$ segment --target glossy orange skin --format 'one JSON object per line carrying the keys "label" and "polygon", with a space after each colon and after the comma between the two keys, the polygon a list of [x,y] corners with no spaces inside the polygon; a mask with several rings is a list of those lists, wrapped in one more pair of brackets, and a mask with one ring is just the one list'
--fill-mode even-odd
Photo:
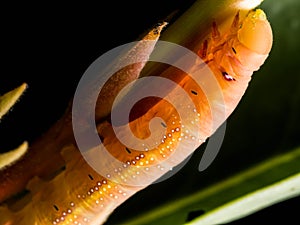
{"label": "glossy orange skin", "polygon": [[[28,178],[23,180],[24,184],[31,180],[27,186],[31,192],[30,200],[25,199],[12,207],[15,209],[0,208],[0,213],[5,216],[0,218],[0,224],[66,224],[70,223],[79,224],[102,224],[113,210],[136,192],[146,187],[148,185],[132,186],[110,180],[111,174],[104,176],[97,173],[87,164],[80,154],[73,140],[70,136],[70,117],[66,116],[60,124],[69,124],[59,136],[54,136],[56,128],[51,133],[50,138],[70,138],[61,146],[54,146],[60,154],[56,154],[58,165],[65,164],[67,168],[53,178],[43,181],[37,178],[32,178],[34,174],[43,175],[46,169],[33,168]],[[149,122],[155,115],[163,118],[166,124],[166,135],[161,137],[161,143],[154,149],[143,152],[127,149],[116,137],[109,121],[103,121],[99,123],[97,129],[105,147],[115,158],[124,163],[124,168],[116,168],[116,173],[119,177],[133,174],[142,181],[147,180],[150,176],[158,178],[166,172],[168,168],[160,173],[148,173],[148,168],[156,167],[159,163],[172,155],[173,151],[179,143],[183,143],[183,149],[179,149],[175,154],[178,164],[215,131],[211,130],[212,114],[207,97],[201,88],[188,75],[176,70],[171,72],[166,71],[160,75],[174,81],[187,92],[194,103],[195,108],[187,109],[191,111],[193,123],[188,126],[182,127],[177,110],[165,101],[149,99],[148,102],[140,103],[138,109],[144,113],[137,113],[138,116],[133,116],[129,125],[136,136],[142,139],[150,135],[148,127]],[[262,11],[258,10],[250,12],[244,20],[240,21],[238,13],[234,19],[231,27],[225,34],[220,34],[215,23],[213,26],[211,38],[204,42],[203,46],[198,52],[199,56],[207,63],[217,80],[222,90],[225,104],[226,118],[230,115],[239,102],[247,88],[253,71],[258,70],[267,57],[272,45],[272,30]],[[200,126],[203,140],[193,140],[193,133],[198,132]],[[22,169],[31,165],[34,159],[29,159],[21,164]],[[12,174],[14,170],[3,171],[5,177],[7,173]],[[56,166],[52,171],[56,170],[61,166]],[[139,108],[145,106],[144,110]]]}

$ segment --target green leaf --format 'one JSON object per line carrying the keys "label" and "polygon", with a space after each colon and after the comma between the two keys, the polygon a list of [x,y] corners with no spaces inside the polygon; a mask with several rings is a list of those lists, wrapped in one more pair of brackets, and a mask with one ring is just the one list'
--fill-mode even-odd
{"label": "green leaf", "polygon": [[293,197],[300,194],[300,166],[299,162],[300,158],[300,147],[290,152],[273,157],[233,176],[211,185],[195,193],[181,199],[174,201],[153,209],[144,214],[124,223],[127,225],[174,224],[183,224],[186,220],[189,213],[193,211],[204,212],[203,216],[200,216],[193,224],[218,224],[231,221],[283,200]]}
{"label": "green leaf", "polygon": [[194,225],[199,224],[203,225],[208,224],[221,224],[231,222],[234,220],[241,218],[259,210],[274,204],[278,202],[283,201],[296,196],[300,195],[300,172],[298,174],[291,176],[273,184],[263,188],[254,191],[228,203],[196,219],[192,222],[186,224]]}

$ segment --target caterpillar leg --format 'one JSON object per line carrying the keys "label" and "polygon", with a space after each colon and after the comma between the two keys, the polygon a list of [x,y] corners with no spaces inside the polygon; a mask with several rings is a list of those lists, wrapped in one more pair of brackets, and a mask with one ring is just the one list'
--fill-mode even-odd
{"label": "caterpillar leg", "polygon": [[215,52],[217,50],[214,48],[220,46],[221,36],[220,32],[215,21],[214,21],[212,25],[211,38],[210,44],[209,44],[207,39],[203,42],[202,46],[198,52],[198,55],[207,63],[213,60],[213,56],[211,53]]}
{"label": "caterpillar leg", "polygon": [[220,32],[215,21],[214,21],[212,25],[212,34],[211,34],[213,41],[218,42],[220,40],[221,36]]}
{"label": "caterpillar leg", "polygon": [[231,27],[230,30],[231,28],[231,33],[236,33],[239,27],[240,21],[239,11],[238,11],[233,20],[232,25],[231,23]]}
{"label": "caterpillar leg", "polygon": [[[223,44],[221,43],[223,42],[221,34],[215,21],[212,24],[211,38],[208,40],[206,39],[203,43],[202,48],[198,51],[198,55],[207,63],[213,60],[214,56],[212,55],[217,51],[221,49]],[[210,40],[210,44],[209,42]]]}
{"label": "caterpillar leg", "polygon": [[199,51],[198,50],[198,55],[203,59],[205,59],[207,55],[208,49],[208,40],[205,40],[202,45],[202,49],[201,47]]}

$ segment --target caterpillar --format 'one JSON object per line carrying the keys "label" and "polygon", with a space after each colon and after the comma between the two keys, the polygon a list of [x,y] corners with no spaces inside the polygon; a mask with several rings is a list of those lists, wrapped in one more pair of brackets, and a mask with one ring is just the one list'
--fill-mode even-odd
{"label": "caterpillar", "polygon": [[[61,140],[59,146],[49,146],[44,157],[45,163],[37,168],[32,165],[35,161],[29,156],[14,165],[1,171],[0,197],[3,202],[8,196],[25,188],[30,191],[17,201],[4,203],[0,208],[0,224],[53,224],[57,225],[70,224],[100,224],[104,223],[113,210],[131,196],[149,185],[182,161],[209,137],[217,129],[211,124],[215,123],[213,108],[224,115],[221,120],[217,122],[217,127],[232,113],[242,97],[251,79],[251,75],[264,63],[272,47],[272,32],[271,27],[263,11],[259,9],[249,12],[245,18],[241,20],[238,12],[234,18],[231,26],[223,35],[219,32],[217,24],[213,22],[211,35],[196,52],[202,60],[193,62],[191,72],[200,70],[204,65],[208,66],[217,82],[222,93],[222,101],[217,97],[218,93],[212,93],[214,89],[208,89],[209,93],[198,85],[197,81],[182,71],[165,72],[160,75],[161,82],[169,78],[177,87],[170,86],[163,97],[148,97],[136,103],[132,109],[139,111],[129,115],[130,119],[128,125],[134,136],[147,144],[143,145],[143,151],[126,145],[120,140],[114,129],[113,122],[105,117],[108,113],[107,109],[103,109],[100,113],[104,119],[97,124],[97,132],[106,151],[115,159],[113,163],[97,153],[99,146],[91,146],[88,153],[98,166],[104,169],[105,173],[100,173],[88,163],[79,150],[72,135],[70,110],[66,115],[50,132],[45,138]],[[145,39],[157,40],[164,24],[151,31]],[[28,167],[29,173],[22,179],[13,176],[13,172]],[[150,129],[154,117],[163,119],[157,124],[163,132]],[[107,98],[100,104],[111,107],[113,99]],[[118,135],[129,137],[127,132],[122,130]],[[41,144],[37,141],[32,148],[39,149]],[[183,90],[185,94],[180,95],[178,89]],[[168,100],[176,101],[175,107]],[[178,110],[181,105],[185,113]],[[100,165],[98,159],[93,156],[101,157]],[[46,158],[53,154],[52,160]],[[134,65],[141,69],[143,65]],[[38,150],[33,150],[34,154],[38,154]],[[129,81],[136,79],[134,75]],[[155,146],[151,146],[151,139]],[[108,83],[108,87],[114,85]],[[59,129],[63,131],[58,134]],[[150,142],[145,142],[150,138]]]}

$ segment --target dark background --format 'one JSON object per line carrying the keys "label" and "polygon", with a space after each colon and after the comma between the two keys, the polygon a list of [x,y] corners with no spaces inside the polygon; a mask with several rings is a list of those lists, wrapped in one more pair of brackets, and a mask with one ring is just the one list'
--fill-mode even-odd
{"label": "dark background", "polygon": [[[0,151],[4,152],[14,148],[25,140],[31,142],[37,138],[51,126],[63,113],[76,88],[79,79],[90,64],[103,53],[119,45],[136,40],[140,35],[175,11],[179,10],[177,15],[186,10],[193,1],[174,0],[156,1],[137,3],[132,1],[110,2],[94,4],[86,3],[63,5],[59,3],[21,4],[7,5],[1,8],[1,70],[0,93],[4,93],[25,82],[29,85],[28,89],[10,113],[1,119],[0,134]],[[275,12],[270,19],[274,24],[282,27],[274,27],[275,49],[270,58],[270,62],[263,69],[264,74],[256,77],[250,86],[245,98],[229,121],[227,130],[233,129],[235,131],[226,133],[225,141],[220,153],[211,168],[199,175],[196,168],[201,156],[200,149],[194,154],[190,164],[172,178],[160,184],[153,185],[139,193],[115,211],[107,224],[115,224],[157,205],[170,200],[185,196],[201,187],[200,182],[216,181],[225,175],[235,172],[272,154],[294,147],[299,146],[299,92],[300,88],[299,69],[295,58],[290,55],[296,52],[297,46],[292,45],[296,37],[289,37],[298,34],[284,27],[293,17],[293,11],[285,11],[286,21],[283,16],[280,23]],[[300,199],[296,198],[268,208],[231,224],[265,223],[271,220],[290,222],[297,218],[297,214],[291,212],[295,209],[299,209]],[[217,177],[211,178],[209,172],[220,168],[224,171]],[[274,64],[281,64],[281,70],[275,69]],[[270,9],[269,5],[265,4],[265,10]],[[246,153],[233,149],[243,149]],[[180,181],[176,189],[172,188]],[[296,26],[297,32],[300,28]],[[189,177],[186,181],[187,173]]]}

